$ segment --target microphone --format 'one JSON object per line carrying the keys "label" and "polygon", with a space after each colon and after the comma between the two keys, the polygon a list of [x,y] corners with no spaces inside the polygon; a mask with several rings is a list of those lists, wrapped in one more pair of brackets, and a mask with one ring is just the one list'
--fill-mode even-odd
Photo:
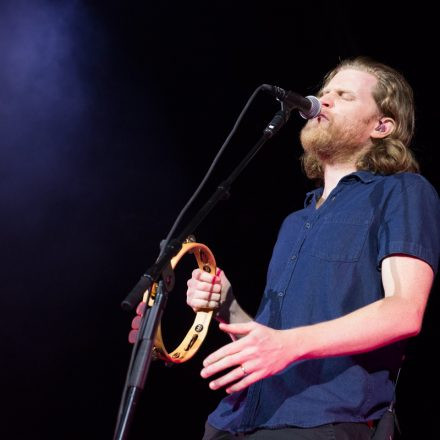
{"label": "microphone", "polygon": [[299,95],[291,91],[287,91],[279,87],[266,84],[262,84],[262,89],[270,93],[279,101],[283,102],[288,108],[290,110],[294,108],[299,110],[300,115],[305,119],[311,119],[316,117],[320,112],[321,108],[321,104],[318,98],[314,96],[310,95],[305,97]]}

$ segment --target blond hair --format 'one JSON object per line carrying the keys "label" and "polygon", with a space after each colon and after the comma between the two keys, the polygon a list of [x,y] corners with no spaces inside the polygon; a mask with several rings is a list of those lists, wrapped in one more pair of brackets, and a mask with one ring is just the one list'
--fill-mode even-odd
{"label": "blond hair", "polygon": [[[327,84],[341,70],[349,68],[367,72],[377,77],[377,83],[373,91],[373,97],[381,114],[386,117],[392,118],[395,122],[394,130],[385,138],[377,139],[372,139],[372,147],[356,161],[356,169],[361,170],[367,170],[372,172],[386,175],[401,172],[419,172],[419,165],[410,149],[410,144],[414,131],[415,120],[413,91],[411,87],[403,76],[393,68],[366,57],[356,57],[358,58],[344,60],[324,77],[323,89]],[[302,155],[301,159],[304,170],[307,176],[312,179],[323,180],[323,168],[320,159],[312,153],[307,152]]]}

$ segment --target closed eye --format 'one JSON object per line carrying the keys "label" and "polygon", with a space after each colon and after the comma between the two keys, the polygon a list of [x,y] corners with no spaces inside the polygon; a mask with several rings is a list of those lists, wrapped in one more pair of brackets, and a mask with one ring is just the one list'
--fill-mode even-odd
{"label": "closed eye", "polygon": [[318,98],[322,98],[325,95],[331,93],[335,93],[344,100],[351,101],[356,99],[356,97],[354,93],[350,91],[341,89],[338,89],[333,91],[324,89],[320,91],[317,95]]}
{"label": "closed eye", "polygon": [[348,92],[341,92],[340,95],[342,99],[346,100],[351,101],[355,99],[355,97],[352,93]]}

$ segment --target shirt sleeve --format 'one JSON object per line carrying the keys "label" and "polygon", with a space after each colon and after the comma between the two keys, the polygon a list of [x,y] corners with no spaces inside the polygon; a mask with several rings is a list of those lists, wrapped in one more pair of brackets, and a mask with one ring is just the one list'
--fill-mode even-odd
{"label": "shirt sleeve", "polygon": [[414,175],[409,179],[399,179],[398,184],[394,188],[385,204],[382,222],[379,228],[379,247],[377,264],[379,269],[383,259],[389,255],[398,253],[405,254],[421,259],[431,266],[435,274],[437,274],[440,250],[440,202],[438,194],[430,183],[420,175]]}

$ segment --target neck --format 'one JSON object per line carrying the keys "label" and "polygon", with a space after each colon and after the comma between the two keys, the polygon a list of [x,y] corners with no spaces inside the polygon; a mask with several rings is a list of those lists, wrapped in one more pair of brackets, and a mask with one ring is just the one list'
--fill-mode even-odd
{"label": "neck", "polygon": [[324,190],[322,196],[323,199],[326,199],[331,192],[336,186],[341,178],[353,172],[358,171],[353,163],[345,163],[343,164],[323,164],[324,170]]}

